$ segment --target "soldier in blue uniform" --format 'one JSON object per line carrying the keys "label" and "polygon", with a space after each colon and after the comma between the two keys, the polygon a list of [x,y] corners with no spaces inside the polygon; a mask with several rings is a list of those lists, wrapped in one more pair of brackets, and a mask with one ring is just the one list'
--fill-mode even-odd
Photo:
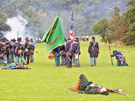
{"label": "soldier in blue uniform", "polygon": [[92,37],[92,41],[90,43],[88,48],[88,52],[90,55],[90,65],[92,66],[96,66],[97,64],[97,60],[99,48],[98,42],[95,41],[95,37]]}
{"label": "soldier in blue uniform", "polygon": [[128,66],[128,63],[127,65],[126,60],[122,53],[116,50],[114,50],[112,55],[110,56],[112,57],[116,56],[117,62],[117,66]]}

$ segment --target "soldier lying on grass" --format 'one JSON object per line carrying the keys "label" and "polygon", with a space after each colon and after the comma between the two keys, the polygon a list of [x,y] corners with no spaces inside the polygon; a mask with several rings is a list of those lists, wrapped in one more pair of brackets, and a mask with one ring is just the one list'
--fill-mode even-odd
{"label": "soldier lying on grass", "polygon": [[[68,87],[68,90],[76,91],[79,91],[79,92],[78,93],[94,94],[98,94],[109,95],[109,92],[113,92],[114,91],[122,93],[123,91],[119,89],[111,90],[113,89],[108,89],[104,87],[97,85],[99,84],[94,84],[93,82],[89,82],[85,76],[84,74],[81,74],[79,78],[76,86],[74,87],[70,87],[72,86]],[[79,90],[82,90],[80,91]]]}
{"label": "soldier lying on grass", "polygon": [[12,64],[12,65],[1,68],[4,69],[31,69],[27,67],[29,66],[20,65],[16,64]]}

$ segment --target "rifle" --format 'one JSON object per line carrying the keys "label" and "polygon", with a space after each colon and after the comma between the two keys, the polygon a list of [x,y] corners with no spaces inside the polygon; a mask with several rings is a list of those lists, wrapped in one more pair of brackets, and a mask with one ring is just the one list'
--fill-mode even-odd
{"label": "rifle", "polygon": [[110,46],[109,44],[109,48],[111,60],[112,65],[113,65],[113,61],[111,55],[111,51]]}
{"label": "rifle", "polygon": [[124,93],[120,92],[119,92],[115,90],[106,88],[108,90],[110,91],[108,92],[114,92],[120,94],[127,96],[130,96]]}

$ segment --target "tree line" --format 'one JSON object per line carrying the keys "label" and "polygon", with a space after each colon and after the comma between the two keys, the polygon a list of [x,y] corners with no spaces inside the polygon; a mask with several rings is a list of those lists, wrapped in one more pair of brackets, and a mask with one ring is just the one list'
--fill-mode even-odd
{"label": "tree line", "polygon": [[32,33],[35,37],[39,37],[42,38],[44,34],[51,25],[53,22],[58,12],[58,14],[59,14],[62,27],[65,38],[67,36],[69,36],[70,25],[71,17],[71,13],[73,9],[74,15],[74,27],[75,35],[88,35],[93,34],[93,29],[92,31],[93,24],[103,17],[109,18],[108,14],[110,11],[109,7],[110,8],[112,7],[116,4],[118,4],[122,6],[123,9],[127,0],[0,0],[0,31],[4,31],[11,30],[9,26],[5,25],[5,22],[7,18],[16,16],[16,10],[18,10],[19,9],[22,13],[24,18],[27,18],[28,22],[29,22],[27,26],[29,28],[33,31]]}
{"label": "tree line", "polygon": [[110,19],[108,19],[104,17],[103,18],[98,20],[96,23],[95,22],[92,29],[94,33],[94,34],[101,35],[102,39],[102,41],[107,42],[113,42],[117,40],[119,40],[126,44],[127,45],[135,45],[135,0],[128,0],[127,4],[126,6],[128,7],[126,11],[122,14],[120,16],[120,7],[119,9],[116,5],[115,7],[114,5],[113,12],[110,12],[110,14],[112,18]]}

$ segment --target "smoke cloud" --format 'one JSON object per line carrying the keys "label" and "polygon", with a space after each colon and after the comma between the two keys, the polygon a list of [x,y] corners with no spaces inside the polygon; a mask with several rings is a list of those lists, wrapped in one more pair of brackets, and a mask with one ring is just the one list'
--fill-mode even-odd
{"label": "smoke cloud", "polygon": [[26,37],[33,38],[33,37],[30,32],[28,28],[26,28],[26,26],[28,23],[27,19],[23,18],[21,12],[22,11],[17,10],[16,13],[17,13],[17,17],[15,17],[7,18],[6,23],[5,21],[6,25],[8,25],[11,29],[11,31],[2,31],[2,33],[4,36],[5,37],[9,40],[14,38],[17,39],[19,37],[21,37],[23,41],[25,38]]}

